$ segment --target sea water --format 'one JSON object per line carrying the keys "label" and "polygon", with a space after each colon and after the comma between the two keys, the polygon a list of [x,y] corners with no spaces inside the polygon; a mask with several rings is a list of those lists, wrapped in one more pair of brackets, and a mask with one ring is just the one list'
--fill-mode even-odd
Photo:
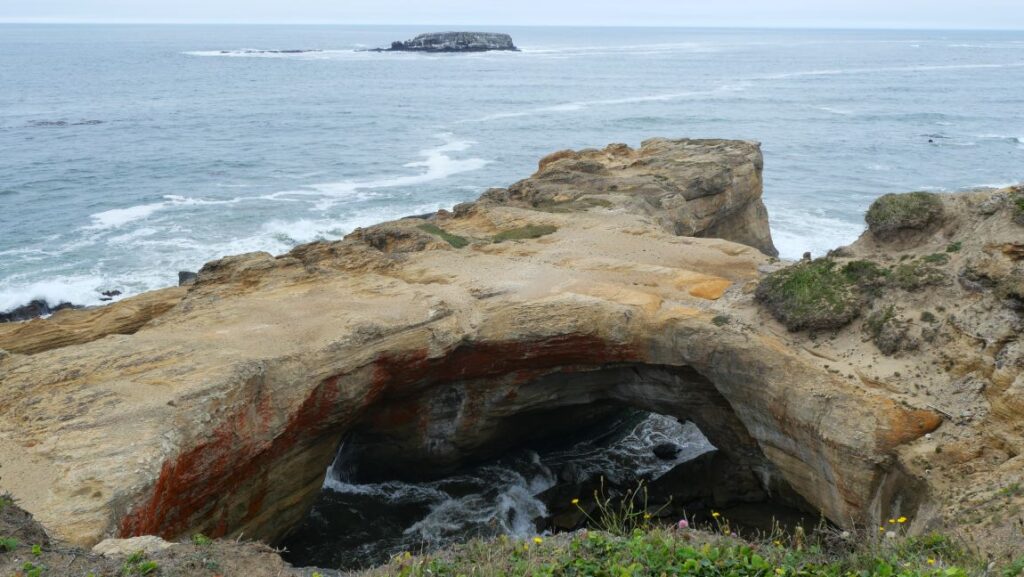
{"label": "sea water", "polygon": [[[0,25],[0,312],[36,298],[97,305],[101,291],[120,290],[126,295],[174,284],[178,270],[197,270],[206,260],[249,251],[283,252],[300,243],[341,237],[354,228],[472,200],[488,187],[507,185],[534,172],[538,158],[552,151],[624,142],[634,146],[654,136],[752,139],[763,142],[765,194],[775,240],[784,257],[817,254],[854,239],[863,228],[863,213],[874,197],[889,191],[946,191],[1024,181],[1024,32],[999,32],[487,27],[512,34],[521,53],[429,54],[360,52],[439,27],[153,25]],[[317,50],[285,55],[267,50]]]}

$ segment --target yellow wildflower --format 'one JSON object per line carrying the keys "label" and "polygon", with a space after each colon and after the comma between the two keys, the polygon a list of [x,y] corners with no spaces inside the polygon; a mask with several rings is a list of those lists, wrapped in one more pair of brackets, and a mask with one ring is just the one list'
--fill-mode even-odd
{"label": "yellow wildflower", "polygon": [[712,512],[712,517],[717,518],[721,515],[720,514],[719,512]]}
{"label": "yellow wildflower", "polygon": [[928,557],[927,562],[930,565],[934,565],[936,561],[935,560],[934,558],[929,558]]}
{"label": "yellow wildflower", "polygon": [[897,522],[901,524],[906,523],[908,519],[904,516],[902,516],[897,519]]}
{"label": "yellow wildflower", "polygon": [[579,503],[579,499],[578,498],[574,498],[573,500],[572,498],[571,504],[576,505]]}
{"label": "yellow wildflower", "polygon": [[644,519],[647,520],[651,519],[651,514],[647,513],[644,514]]}
{"label": "yellow wildflower", "polygon": [[889,519],[888,522],[890,524],[895,524],[896,522],[896,520],[894,519]]}
{"label": "yellow wildflower", "polygon": [[541,544],[543,541],[544,540],[540,537],[538,536],[533,538],[534,543],[539,544]]}

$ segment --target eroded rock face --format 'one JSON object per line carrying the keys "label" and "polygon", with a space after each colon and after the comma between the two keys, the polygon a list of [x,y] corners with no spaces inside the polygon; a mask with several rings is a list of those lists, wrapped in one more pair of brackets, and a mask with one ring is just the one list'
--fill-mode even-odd
{"label": "eroded rock face", "polygon": [[656,140],[635,151],[621,146],[547,159],[533,178],[454,210],[357,231],[344,241],[306,244],[276,258],[260,252],[207,263],[180,303],[131,334],[112,336],[0,360],[0,461],[5,465],[0,483],[58,537],[89,546],[106,537],[206,535],[277,539],[302,517],[316,496],[342,436],[356,428],[387,433],[425,463],[439,463],[499,442],[507,416],[570,403],[619,402],[695,420],[731,458],[759,472],[762,487],[788,486],[838,524],[869,523],[910,501],[903,493],[913,485],[893,454],[941,425],[938,413],[827,370],[828,363],[762,317],[749,293],[767,259],[760,250],[725,240],[679,236],[679,232],[752,234],[738,229],[760,203],[760,152],[750,143]]}
{"label": "eroded rock face", "polygon": [[493,189],[485,194],[482,200],[557,212],[571,211],[590,206],[624,209],[649,216],[666,231],[676,235],[721,238],[751,246],[770,256],[778,255],[771,238],[766,210],[761,199],[763,159],[759,144],[752,142],[713,140],[684,140],[650,139],[635,150],[623,144],[612,144],[602,150],[560,151],[547,156],[541,160],[536,174],[505,189]]}

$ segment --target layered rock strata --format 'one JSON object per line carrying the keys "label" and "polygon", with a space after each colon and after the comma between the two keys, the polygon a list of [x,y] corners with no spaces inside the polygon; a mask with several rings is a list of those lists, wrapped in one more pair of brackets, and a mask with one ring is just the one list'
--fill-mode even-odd
{"label": "layered rock strata", "polygon": [[71,343],[60,340],[0,359],[0,463],[4,463],[1,483],[57,537],[90,546],[108,536],[240,535],[275,540],[304,516],[343,437],[354,430],[392,438],[411,462],[443,465],[509,441],[508,418],[538,410],[598,402],[617,402],[694,420],[730,458],[757,473],[764,490],[791,489],[834,522],[850,527],[875,521],[893,512],[925,515],[930,496],[927,478],[910,470],[899,455],[916,450],[944,421],[941,413],[914,398],[835,371],[828,356],[783,329],[755,306],[751,293],[773,251],[760,199],[761,156],[755,143],[653,140],[636,150],[620,145],[545,158],[533,179],[486,193],[479,201],[423,218],[408,218],[353,232],[344,241],[311,243],[277,257],[258,252],[207,263],[180,302],[127,335],[101,329]]}

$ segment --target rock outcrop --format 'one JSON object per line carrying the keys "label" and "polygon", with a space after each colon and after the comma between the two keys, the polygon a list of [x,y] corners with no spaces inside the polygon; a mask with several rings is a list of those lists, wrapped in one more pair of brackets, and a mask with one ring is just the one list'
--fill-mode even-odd
{"label": "rock outcrop", "polygon": [[510,35],[502,33],[462,32],[444,32],[442,33],[429,33],[421,34],[410,40],[393,42],[388,51],[433,52],[473,52],[496,51],[518,51]]}
{"label": "rock outcrop", "polygon": [[[305,244],[280,257],[257,252],[207,263],[179,303],[133,332],[0,359],[0,455],[2,488],[11,491],[54,535],[89,546],[105,538],[155,534],[168,539],[197,532],[275,540],[305,514],[343,437],[350,434],[406,463],[441,467],[506,446],[527,434],[517,420],[598,402],[631,405],[694,420],[736,467],[767,491],[792,491],[840,526],[862,526],[899,512],[924,525],[936,516],[950,490],[916,463],[950,427],[950,407],[871,375],[876,371],[801,333],[789,333],[754,302],[752,293],[764,270],[779,266],[763,253],[773,251],[760,200],[761,155],[755,143],[653,140],[636,150],[620,145],[547,157],[535,176],[510,187],[488,191],[479,201],[423,218],[408,218],[353,232],[343,241]],[[991,367],[1004,392],[1019,389],[1019,369],[998,363],[1010,341],[1004,334],[1001,347],[963,359],[965,366]],[[1008,456],[1022,434],[1014,395],[1001,396],[1000,455]],[[992,470],[966,443],[942,457]],[[903,374],[945,375],[923,363],[911,362]],[[971,265],[979,278],[1005,265],[1001,261]]]}
{"label": "rock outcrop", "polygon": [[145,324],[176,306],[185,295],[186,288],[167,288],[142,294],[102,307],[83,309],[62,309],[47,319],[38,319],[25,322],[0,324],[0,349],[13,353],[31,354],[51,349],[89,342],[113,334],[132,334]]}

